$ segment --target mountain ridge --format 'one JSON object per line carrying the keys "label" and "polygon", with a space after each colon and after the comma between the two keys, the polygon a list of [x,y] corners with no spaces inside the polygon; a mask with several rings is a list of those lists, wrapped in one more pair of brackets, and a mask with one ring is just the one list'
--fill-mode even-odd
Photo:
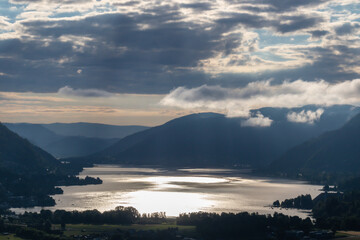
{"label": "mountain ridge", "polygon": [[9,130],[7,127],[0,123],[0,157],[1,167],[9,170],[13,169],[17,171],[36,171],[45,172],[49,168],[55,168],[61,164],[50,154],[46,152],[40,148],[34,145],[27,140],[22,138],[17,134]]}
{"label": "mountain ridge", "polygon": [[293,174],[300,173],[308,173],[325,171],[326,172],[352,172],[354,173],[360,171],[360,141],[359,137],[360,131],[360,113],[347,122],[344,126],[336,130],[326,132],[319,136],[311,139],[289,150],[283,155],[268,167],[273,171],[284,172]]}
{"label": "mountain ridge", "polygon": [[[327,130],[340,125],[353,113],[350,106],[335,106],[326,110],[319,122],[312,124],[289,122],[285,114],[298,109],[277,109],[267,108],[253,111],[263,112],[265,117],[269,116],[275,119],[270,127],[256,127],[242,126],[243,118],[228,118],[221,114],[215,113],[197,113],[171,120],[165,124],[148,129],[123,138],[113,145],[95,154],[88,157],[89,161],[96,163],[112,163],[127,164],[173,166],[250,166],[255,167],[265,165],[281,156],[286,150],[322,133]],[[319,106],[310,106],[311,109],[317,109]]]}
{"label": "mountain ridge", "polygon": [[[79,123],[69,124],[65,123],[45,124],[17,123],[4,123],[8,128],[22,137],[27,139],[32,143],[50,153],[54,156],[60,158],[85,156],[102,150],[111,145],[121,138],[121,137],[143,129],[147,129],[147,127],[139,126],[122,126],[101,124],[85,123]],[[77,129],[79,124],[84,127]],[[116,136],[113,138],[110,136]]]}

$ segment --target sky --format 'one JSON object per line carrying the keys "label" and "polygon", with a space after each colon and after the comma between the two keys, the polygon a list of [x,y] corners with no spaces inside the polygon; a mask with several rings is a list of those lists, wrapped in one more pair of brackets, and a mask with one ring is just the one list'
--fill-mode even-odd
{"label": "sky", "polygon": [[1,0],[0,5],[0,121],[5,122],[28,122],[39,123],[62,122],[96,122],[121,125],[158,125],[176,117],[196,112],[210,111],[223,113],[230,117],[244,117],[249,125],[270,126],[272,120],[250,110],[265,107],[276,107],[291,108],[312,104],[320,106],[315,112],[289,112],[288,121],[306,121],[311,123],[323,113],[323,107],[338,104],[360,105],[360,4],[355,0],[212,0],[197,1],[171,0],[166,1],[150,0]]}

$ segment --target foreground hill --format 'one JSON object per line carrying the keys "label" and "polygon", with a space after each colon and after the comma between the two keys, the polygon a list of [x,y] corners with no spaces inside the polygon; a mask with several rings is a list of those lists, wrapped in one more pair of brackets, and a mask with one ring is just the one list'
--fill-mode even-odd
{"label": "foreground hill", "polygon": [[7,127],[0,123],[0,211],[12,207],[52,206],[55,205],[55,201],[48,195],[62,193],[62,190],[55,186],[64,185],[100,184],[101,180],[88,177],[84,179],[80,179],[74,175],[82,170],[82,165],[70,164],[63,164],[48,153],[8,129]]}
{"label": "foreground hill", "polygon": [[273,171],[288,173],[292,174],[303,173],[331,172],[342,173],[358,173],[360,169],[360,114],[358,114],[342,127],[337,130],[327,132],[318,137],[305,142],[293,148],[285,153],[282,157],[275,161],[270,165],[270,169]]}
{"label": "foreground hill", "polygon": [[124,138],[112,146],[86,159],[96,163],[120,163],[146,165],[185,166],[232,166],[236,165],[245,166],[261,166],[270,162],[278,157],[291,147],[334,127],[338,126],[340,122],[345,122],[342,114],[337,114],[338,110],[328,108],[324,114],[324,119],[314,124],[299,123],[289,122],[286,118],[287,109],[275,109],[267,108],[258,110],[275,121],[270,127],[251,127],[242,125],[244,119],[238,118],[228,118],[221,114],[207,113],[193,114],[170,121],[163,125],[140,132]]}
{"label": "foreground hill", "polygon": [[30,206],[38,205],[45,206],[52,205],[56,202],[47,195],[50,194],[59,193],[59,189],[55,188],[54,172],[62,164],[49,154],[41,149],[35,146],[28,141],[22,138],[8,129],[4,125],[0,124],[0,211],[9,207]]}
{"label": "foreground hill", "polygon": [[65,123],[43,124],[17,123],[7,123],[4,125],[22,137],[27,139],[32,143],[50,153],[54,156],[59,158],[84,156],[98,152],[110,146],[123,137],[134,133],[141,130],[147,129],[147,127],[137,126],[121,126],[87,123]]}
{"label": "foreground hill", "polygon": [[54,169],[61,164],[52,156],[38,147],[32,144],[27,140],[22,138],[18,135],[10,130],[2,124],[0,124],[0,168],[18,172],[28,172],[32,171],[37,172],[44,172],[48,169]]}

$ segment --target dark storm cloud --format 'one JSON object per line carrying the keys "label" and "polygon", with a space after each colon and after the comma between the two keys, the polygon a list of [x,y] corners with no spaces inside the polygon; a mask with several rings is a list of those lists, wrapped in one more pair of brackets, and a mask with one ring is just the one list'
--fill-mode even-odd
{"label": "dark storm cloud", "polygon": [[242,73],[235,74],[227,73],[218,75],[216,79],[209,79],[207,83],[210,85],[219,85],[221,82],[221,86],[229,88],[236,87],[242,87],[249,83],[261,80],[265,80],[271,78],[273,83],[281,83],[286,79],[291,81],[299,79],[307,81],[316,81],[320,79],[323,79],[331,83],[336,83],[347,80],[360,78],[360,74],[357,72],[349,70],[357,67],[360,60],[360,48],[356,47],[351,47],[341,44],[328,47],[313,47],[298,49],[299,54],[303,54],[310,60],[314,60],[314,62],[297,68],[276,70],[271,72],[260,72],[256,74]]}
{"label": "dark storm cloud", "polygon": [[51,42],[45,43],[41,41],[33,40],[26,41],[22,41],[18,39],[8,39],[6,40],[0,41],[0,52],[10,58],[26,60],[35,60],[39,61],[44,60],[60,58],[69,54],[72,52],[72,46],[70,43],[58,42]]}
{"label": "dark storm cloud", "polygon": [[112,3],[112,5],[117,6],[132,6],[136,5],[140,3],[140,1],[128,1],[126,2],[118,2]]}
{"label": "dark storm cloud", "polygon": [[[218,29],[207,31],[200,27],[182,22],[168,22],[179,18],[176,12],[157,15],[148,14],[129,16],[118,14],[103,15],[72,21],[35,21],[23,23],[27,34],[37,36],[38,41],[33,40],[29,41],[9,40],[0,42],[0,48],[11,58],[0,67],[6,70],[11,62],[22,61],[23,68],[18,72],[13,72],[12,84],[5,83],[10,79],[0,78],[1,88],[9,91],[18,85],[24,86],[23,81],[34,84],[29,90],[34,91],[41,89],[49,91],[56,91],[64,85],[80,88],[86,86],[86,88],[104,88],[109,91],[124,92],[165,92],[174,87],[182,85],[194,86],[203,83],[207,78],[204,73],[187,70],[188,67],[196,67],[199,60],[209,58],[216,52],[229,52],[239,44],[239,39],[233,38],[221,41],[223,32]],[[77,41],[84,41],[83,46],[73,46],[73,42],[63,40],[68,36],[75,37]],[[50,75],[44,79],[41,73],[34,76],[35,72],[46,72]],[[43,86],[38,86],[37,78],[43,79]],[[62,74],[56,74],[56,65]],[[81,74],[76,73],[77,69],[83,69]],[[46,43],[40,39],[52,39]],[[26,75],[26,81],[21,75]],[[24,84],[28,87],[32,84]],[[78,51],[73,49],[79,47]],[[36,71],[33,69],[36,64]]]}
{"label": "dark storm cloud", "polygon": [[[311,7],[319,5],[331,1],[329,0],[254,0],[250,1],[236,0],[228,0],[228,2],[233,3],[243,3],[241,4],[247,3],[252,5],[242,6],[243,9],[245,9],[256,12],[286,12],[293,11],[300,7]],[[265,7],[261,6],[261,7],[257,6],[260,4],[263,5],[267,6]]]}
{"label": "dark storm cloud", "polygon": [[[73,51],[71,43],[55,42],[45,43],[41,41],[32,40],[26,41],[22,41],[18,39],[10,39],[0,41],[0,52],[7,57],[5,58],[0,58],[0,72],[6,73],[6,75],[0,77],[0,88],[5,91],[27,91],[44,92],[64,86],[64,83],[69,81],[76,72],[74,68],[64,70],[64,68],[59,66],[58,61],[62,58],[71,55]],[[65,81],[60,80],[66,78]]]}
{"label": "dark storm cloud", "polygon": [[325,20],[319,16],[298,15],[288,16],[280,16],[276,19],[268,19],[262,16],[254,14],[244,13],[239,14],[234,14],[228,17],[217,20],[218,26],[223,28],[230,29],[238,25],[241,25],[250,28],[272,28],[276,31],[280,33],[287,33],[296,31],[306,29],[317,26],[317,25]]}
{"label": "dark storm cloud", "polygon": [[356,30],[360,28],[360,24],[358,23],[351,23],[347,22],[342,25],[335,28],[335,30],[336,34],[341,36],[342,35],[346,35],[353,34]]}
{"label": "dark storm cloud", "polygon": [[[360,49],[343,45],[337,45],[330,48],[320,47],[305,48],[298,50],[304,53],[310,60],[317,59],[313,63],[294,69],[285,70],[274,72],[271,74],[275,81],[273,82],[280,82],[286,79],[302,79],[308,81],[313,81],[317,79],[324,79],[329,82],[335,83],[347,80],[360,78],[360,74],[343,68],[345,67],[350,69],[357,66],[360,59]],[[266,76],[266,74],[262,74],[262,78]]]}
{"label": "dark storm cloud", "polygon": [[189,8],[194,10],[201,11],[209,10],[213,7],[212,6],[210,3],[206,2],[197,2],[199,3],[194,3],[180,4],[180,7],[185,8]]}
{"label": "dark storm cloud", "polygon": [[[50,22],[35,22],[26,24],[29,33],[37,36],[58,38],[65,35],[70,35],[82,37],[88,37],[96,39],[95,45],[89,46],[97,48],[106,47],[127,47],[129,51],[134,51],[134,55],[146,53],[142,51],[148,51],[157,50],[154,55],[160,54],[160,56],[152,58],[152,60],[161,62],[162,56],[166,57],[168,52],[170,56],[174,51],[181,62],[181,55],[179,51],[184,51],[184,55],[190,54],[191,51],[200,56],[193,56],[195,61],[204,56],[208,56],[210,51],[220,47],[221,43],[215,43],[214,40],[219,40],[221,32],[205,31],[201,28],[189,28],[197,26],[191,26],[185,23],[165,23],[170,19],[176,19],[176,15],[156,17],[149,15],[145,15],[130,17],[118,14],[105,15],[93,17],[80,21],[61,21],[54,24]],[[180,65],[184,64],[188,65],[188,58],[185,63],[179,63]],[[144,29],[141,28],[144,23]],[[143,55],[142,57],[148,57]]]}
{"label": "dark storm cloud", "polygon": [[240,13],[238,14],[234,14],[228,17],[222,18],[216,21],[216,23],[219,28],[228,30],[240,24],[247,27],[254,28],[262,28],[270,25],[266,18],[262,17],[262,16],[245,13]]}
{"label": "dark storm cloud", "polygon": [[[10,0],[10,3],[17,4],[21,4],[38,3],[59,3],[59,0]],[[81,3],[92,2],[92,0],[62,0],[61,3],[62,4],[77,4]]]}
{"label": "dark storm cloud", "polygon": [[311,31],[309,32],[313,38],[319,38],[324,36],[330,33],[329,31],[323,30],[314,30],[316,31]]}
{"label": "dark storm cloud", "polygon": [[[207,14],[207,10],[215,10],[215,3],[200,2],[196,3],[178,4],[165,3],[126,13],[102,14],[84,18],[76,17],[71,20],[50,19],[39,21],[29,20],[18,22],[24,34],[18,39],[0,40],[0,52],[4,57],[0,58],[0,81],[0,89],[4,91],[12,91],[57,92],[61,87],[68,86],[75,89],[101,89],[109,92],[142,93],[166,93],[179,86],[194,87],[203,85],[240,86],[252,81],[274,78],[274,81],[293,80],[300,78],[313,81],[316,77],[332,81],[356,78],[358,74],[347,69],[355,67],[360,51],[343,43],[333,46],[298,48],[298,54],[303,54],[305,59],[314,61],[298,68],[267,71],[261,71],[255,74],[225,72],[215,75],[202,72],[200,62],[217,56],[228,57],[241,45],[246,33],[261,29],[280,35],[303,34],[311,34],[312,38],[332,37],[332,33],[321,28],[325,21],[322,16],[314,13],[312,15],[296,10],[301,7],[310,7],[317,6],[328,1],[292,0],[256,0],[254,1],[228,1],[234,4],[239,4],[240,9],[248,9],[247,13],[217,11],[208,18],[214,21],[186,21],[181,9],[193,9],[198,15]],[[227,65],[235,66],[262,63],[263,59],[252,60],[251,53],[255,49],[248,46],[244,52],[235,52],[239,57],[228,60]],[[359,24],[348,23],[335,28],[336,34],[345,36],[354,33]],[[112,5],[135,6],[139,1],[127,1]],[[87,0],[77,1],[68,0],[64,2],[68,4],[88,2]],[[41,2],[37,1],[12,0],[18,3]],[[56,3],[55,0],[42,1]]]}
{"label": "dark storm cloud", "polygon": [[304,15],[300,15],[298,16],[290,16],[282,17],[281,20],[284,21],[288,21],[288,23],[281,24],[283,23],[280,22],[279,24],[275,24],[275,28],[278,32],[283,33],[287,33],[309,28],[317,26],[320,23],[324,21],[321,17],[312,17]]}

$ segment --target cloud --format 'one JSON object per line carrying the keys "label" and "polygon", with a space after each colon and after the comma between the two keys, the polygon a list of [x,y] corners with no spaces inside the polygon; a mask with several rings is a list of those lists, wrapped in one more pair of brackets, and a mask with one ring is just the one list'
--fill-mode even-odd
{"label": "cloud", "polygon": [[[12,78],[0,79],[1,90],[14,91],[24,90],[31,91],[43,91],[52,92],[67,84],[67,81],[71,81],[71,86],[79,88],[103,88],[105,82],[98,80],[106,78],[107,84],[111,86],[114,91],[130,93],[163,93],[174,87],[182,85],[194,86],[203,84],[208,77],[201,71],[196,69],[199,61],[220,52],[229,52],[240,44],[241,34],[234,38],[224,39],[223,32],[218,29],[206,30],[200,25],[176,21],[180,14],[176,12],[170,13],[161,12],[153,15],[145,14],[131,17],[124,14],[105,14],[93,16],[78,20],[48,21],[28,21],[23,23],[24,34],[34,36],[32,39],[10,39],[0,42],[0,51],[10,57],[0,59],[0,72],[4,69],[4,73],[13,74]],[[82,69],[82,74],[74,74],[78,69]],[[52,78],[45,78],[41,73],[52,76]]]}
{"label": "cloud", "polygon": [[74,89],[68,86],[64,86],[66,87],[63,87],[58,90],[58,94],[68,96],[87,97],[110,97],[114,95],[114,94],[102,90],[94,89]]}
{"label": "cloud", "polygon": [[312,38],[320,38],[330,33],[329,31],[323,30],[316,30],[308,32],[311,34]]}
{"label": "cloud", "polygon": [[[50,3],[54,3],[59,4],[59,1],[57,0],[10,0],[11,3],[16,4],[22,4],[39,3],[43,3],[47,4]],[[62,3],[60,4],[76,4],[83,3],[92,2],[92,0],[64,0],[60,2]]]}
{"label": "cloud", "polygon": [[[226,88],[219,86],[209,86],[205,85],[195,88],[187,89],[189,88],[180,87],[173,90],[161,100],[160,104],[167,106],[171,106],[186,109],[204,109],[220,111],[225,111],[229,117],[251,117],[250,110],[265,107],[275,107],[290,108],[299,107],[307,105],[313,105],[328,106],[340,104],[360,105],[360,79],[355,79],[333,84],[322,80],[314,82],[310,82],[299,80],[292,82],[285,81],[279,84],[272,84],[272,80],[253,82],[241,88]],[[321,116],[321,109],[313,116],[310,111],[308,118],[310,120],[317,120],[313,117]]]}
{"label": "cloud", "polygon": [[300,112],[291,112],[287,114],[287,117],[288,121],[292,122],[303,123],[314,124],[314,122],[320,120],[321,115],[324,113],[324,109],[320,108],[315,111],[307,110],[308,111],[303,110]]}
{"label": "cloud", "polygon": [[[247,8],[249,9],[253,9],[253,11],[257,11],[278,12],[284,12],[295,11],[300,8],[317,6],[332,1],[330,0],[315,0],[317,1],[309,0],[249,0],[245,1],[242,1],[241,2],[251,4],[250,7],[254,7],[252,8]],[[228,0],[228,2],[240,2],[235,0]],[[265,5],[266,7],[263,6]]]}
{"label": "cloud", "polygon": [[210,4],[212,3],[204,2],[197,2],[193,3],[184,3],[179,5],[184,8],[188,8],[192,9],[196,11],[201,11],[210,10],[212,5]]}
{"label": "cloud", "polygon": [[[279,23],[273,24],[276,26],[274,26],[277,31],[281,33],[287,33],[305,29],[308,29],[318,25],[325,20],[323,18],[319,16],[314,17],[312,16],[302,15],[298,15],[296,16],[287,16],[280,18],[281,22]],[[287,22],[285,23],[281,23],[282,21]]]}
{"label": "cloud", "polygon": [[255,117],[251,117],[241,122],[241,126],[246,127],[267,127],[271,126],[272,122],[274,121],[267,117],[265,117],[259,112],[257,112]]}
{"label": "cloud", "polygon": [[346,35],[353,34],[356,30],[360,28],[360,24],[358,23],[352,23],[348,22],[341,25],[342,26],[335,27],[335,31],[337,35]]}
{"label": "cloud", "polygon": [[[320,78],[330,82],[360,78],[360,38],[356,35],[358,28],[356,11],[345,5],[353,1],[307,0],[265,0],[185,1],[170,0],[165,3],[158,1],[125,1],[65,0],[62,5],[56,0],[9,0],[9,7],[16,7],[17,11],[6,11],[0,22],[4,31],[0,32],[0,72],[7,74],[0,77],[0,91],[55,92],[66,84],[78,89],[99,89],[122,93],[167,93],[172,89],[183,86],[193,88],[206,84],[234,88],[241,87],[253,80],[273,78],[277,82],[281,82],[285,79],[295,80],[300,78],[309,82]],[[342,4],[341,11],[336,7]],[[81,74],[77,74],[78,69],[82,70]]]}

